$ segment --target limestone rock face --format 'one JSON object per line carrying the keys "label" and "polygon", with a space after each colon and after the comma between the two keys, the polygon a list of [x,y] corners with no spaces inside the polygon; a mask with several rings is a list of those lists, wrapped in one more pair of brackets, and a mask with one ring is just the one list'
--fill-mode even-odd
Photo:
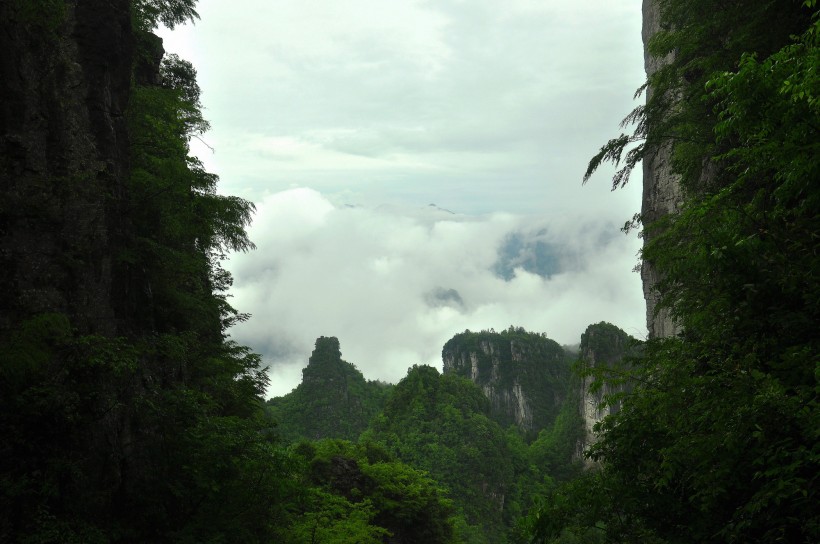
{"label": "limestone rock face", "polygon": [[[644,224],[650,224],[668,214],[677,212],[683,197],[679,179],[671,172],[670,146],[665,145],[651,151],[643,161],[643,190],[641,216]],[[644,295],[646,302],[646,312],[647,326],[650,337],[664,337],[676,334],[677,328],[668,312],[664,310],[656,313],[658,297],[655,287],[660,279],[657,272],[651,264],[644,261],[641,268]],[[642,8],[643,16],[642,36],[644,44],[645,71],[649,77],[672,58],[659,59],[651,56],[647,50],[648,40],[660,29],[658,8],[655,0],[644,0]],[[652,241],[652,235],[644,236],[644,245]],[[652,88],[648,87],[647,97],[651,96]]]}
{"label": "limestone rock face", "polygon": [[537,432],[551,424],[567,396],[569,379],[569,364],[563,348],[555,342],[541,335],[512,329],[501,333],[489,332],[474,333],[468,332],[458,334],[444,345],[442,354],[444,374],[452,373],[469,379],[481,387],[491,404],[491,412],[502,425],[515,424],[524,430]]}
{"label": "limestone rock face", "polygon": [[81,2],[0,2],[0,209],[0,282],[4,286],[0,305],[0,332],[30,315],[46,312],[66,312],[81,331],[109,334],[115,330],[114,292],[116,266],[111,259],[111,247],[123,232],[124,190],[128,167],[128,147],[124,113],[129,95],[133,44],[128,0],[85,0]]}
{"label": "limestone rock face", "polygon": [[[590,325],[582,335],[579,356],[582,364],[587,368],[612,367],[620,363],[624,356],[634,349],[634,339],[617,327],[608,323],[602,322],[597,324]],[[604,396],[624,391],[623,387],[606,382],[599,390],[592,392],[590,388],[594,379],[590,376],[584,376],[581,383],[579,409],[584,421],[585,434],[577,449],[579,454],[595,441],[593,427],[606,416],[618,412],[618,406],[600,407]]]}

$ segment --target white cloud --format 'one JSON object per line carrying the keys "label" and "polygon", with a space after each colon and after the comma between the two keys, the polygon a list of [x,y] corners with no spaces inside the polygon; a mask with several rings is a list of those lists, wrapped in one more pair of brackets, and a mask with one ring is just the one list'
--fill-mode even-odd
{"label": "white cloud", "polygon": [[[564,185],[576,186],[591,154],[617,131],[617,123],[632,107],[631,94],[643,80],[639,6],[632,0],[578,3],[566,0],[530,1],[396,1],[356,0],[336,2],[243,1],[200,4],[201,22],[166,34],[166,48],[192,60],[198,69],[206,111],[214,130],[206,138],[217,153],[203,158],[222,178],[224,191],[254,200],[295,185],[315,187],[328,195],[353,189],[374,196],[374,202],[408,199],[403,181],[412,179],[414,196],[442,192],[462,193],[465,186],[492,184],[478,199],[483,201],[511,184],[526,185],[526,198],[495,198],[496,209],[528,214],[547,210],[542,203],[570,197]],[[270,142],[294,142],[294,147],[270,146]],[[490,207],[478,205],[470,211],[488,211]]]}

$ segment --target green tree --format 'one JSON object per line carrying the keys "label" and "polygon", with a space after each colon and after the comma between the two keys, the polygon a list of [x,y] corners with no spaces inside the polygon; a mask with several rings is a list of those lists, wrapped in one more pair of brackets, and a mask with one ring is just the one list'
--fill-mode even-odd
{"label": "green tree", "polygon": [[161,23],[171,29],[178,25],[200,18],[195,8],[197,0],[131,0],[132,12],[136,28],[143,31],[149,31],[156,28]]}
{"label": "green tree", "polygon": [[[799,8],[801,0],[785,0],[763,3],[752,0],[742,0],[728,4],[710,0],[655,0],[660,10],[660,31],[649,40],[648,51],[653,57],[672,59],[655,72],[636,92],[636,97],[652,88],[645,105],[638,106],[624,119],[622,126],[634,124],[633,134],[623,134],[609,141],[591,160],[584,176],[586,182],[604,161],[623,165],[612,179],[613,189],[626,184],[632,171],[647,154],[651,154],[671,143],[674,170],[681,175],[684,186],[697,191],[706,179],[712,179],[712,164],[710,158],[721,155],[729,146],[716,144],[713,130],[719,114],[714,110],[716,103],[705,86],[715,73],[736,70],[742,56],[749,53],[764,58],[774,53],[790,41],[790,36],[802,33],[811,22],[811,12]],[[705,168],[709,170],[709,176],[701,176]]]}
{"label": "green tree", "polygon": [[[306,501],[300,507],[299,521],[294,524],[292,529],[296,535],[296,542],[357,542],[360,537],[362,542],[377,542],[406,543],[425,542],[446,544],[458,542],[454,534],[455,518],[452,504],[439,484],[424,473],[399,461],[377,443],[365,442],[357,445],[347,441],[327,439],[315,442],[300,442],[293,449],[305,462],[305,483],[310,486]],[[331,528],[336,527],[335,535]]]}
{"label": "green tree", "polygon": [[352,502],[341,496],[325,492],[314,488],[311,492],[311,503],[307,512],[303,513],[290,529],[288,541],[296,543],[317,544],[345,544],[353,542],[364,544],[381,544],[385,536],[390,534],[387,530],[371,523],[375,514],[370,501]]}

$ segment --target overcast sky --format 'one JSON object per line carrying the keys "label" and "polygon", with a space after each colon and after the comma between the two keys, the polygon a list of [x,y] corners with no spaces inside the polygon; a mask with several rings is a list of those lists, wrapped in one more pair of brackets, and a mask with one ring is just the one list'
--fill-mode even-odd
{"label": "overcast sky", "polygon": [[441,365],[441,347],[455,332],[514,326],[545,333],[562,344],[576,344],[588,324],[606,320],[641,338],[646,332],[640,277],[632,271],[641,241],[618,230],[641,207],[639,173],[626,189],[610,193],[609,169],[580,185],[587,161],[606,140],[619,134],[619,121],[634,107],[633,92],[644,80],[640,4],[637,0],[392,0],[238,0],[231,2],[201,1],[199,22],[162,33],[166,50],[194,63],[207,116],[213,128],[203,139],[214,151],[194,140],[192,147],[221,181],[221,191],[255,201],[258,211],[250,232],[258,250],[233,257],[227,266],[235,276],[233,305],[254,317],[232,331],[234,338],[260,352],[271,369],[270,395],[281,395],[296,386],[318,335],[339,337],[344,358],[370,378],[397,382],[414,363]]}

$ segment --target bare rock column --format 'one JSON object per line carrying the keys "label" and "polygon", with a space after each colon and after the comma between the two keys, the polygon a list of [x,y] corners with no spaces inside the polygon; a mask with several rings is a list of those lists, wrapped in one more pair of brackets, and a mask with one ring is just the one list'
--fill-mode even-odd
{"label": "bare rock column", "polygon": [[[655,149],[651,149],[643,161],[643,191],[641,212],[643,224],[648,225],[668,214],[677,212],[682,202],[682,191],[679,178],[671,172],[671,145],[665,144]],[[660,278],[658,273],[650,263],[643,261],[641,272],[646,308],[647,327],[651,338],[674,336],[679,330],[667,310],[656,311],[658,296],[656,286]],[[649,39],[660,29],[659,10],[655,0],[644,0],[642,8],[643,16],[642,36],[644,45],[645,71],[649,77],[665,64],[672,60],[671,56],[659,59],[650,55],[647,49]],[[645,233],[644,245],[652,241],[653,236]],[[647,101],[653,91],[650,86],[647,90]]]}

